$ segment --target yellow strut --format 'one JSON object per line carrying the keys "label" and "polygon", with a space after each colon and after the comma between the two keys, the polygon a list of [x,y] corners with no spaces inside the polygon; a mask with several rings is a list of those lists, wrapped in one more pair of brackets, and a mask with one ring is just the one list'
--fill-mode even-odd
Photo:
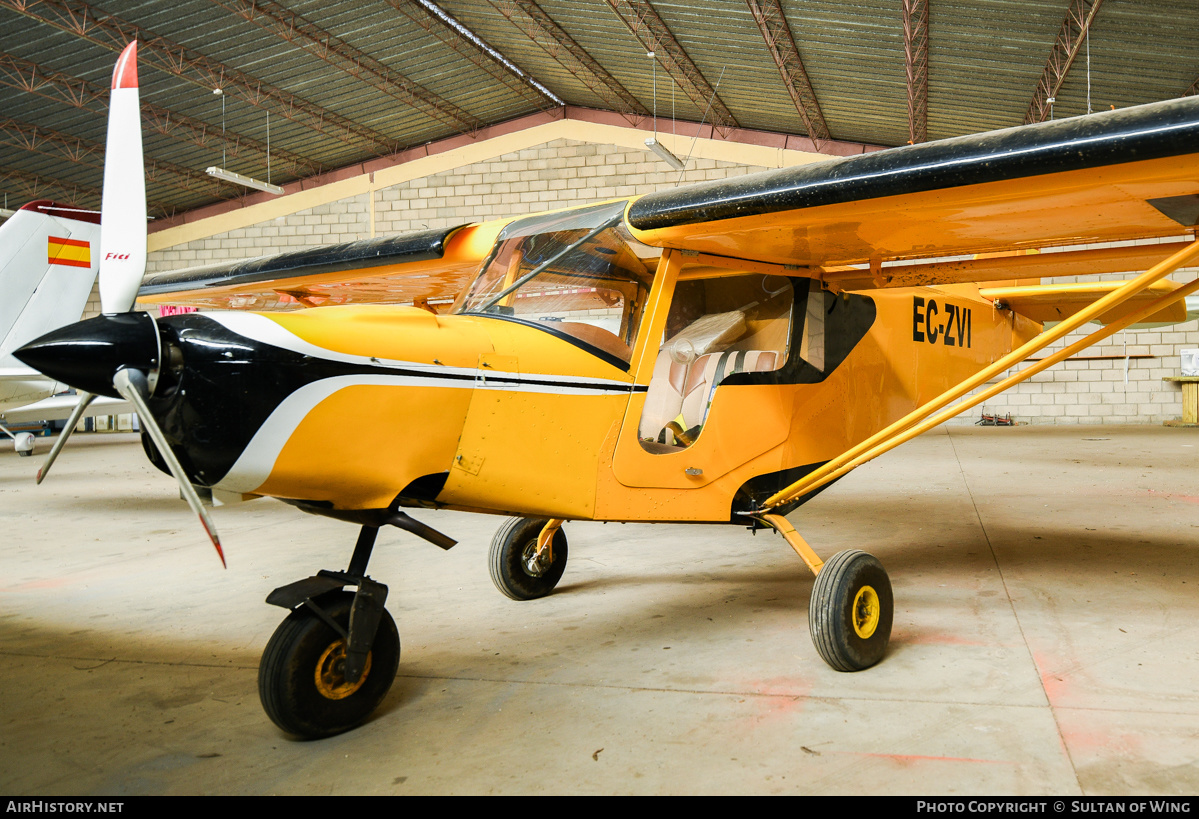
{"label": "yellow strut", "polygon": [[1116,290],[971,377],[794,483],[771,496],[763,504],[764,509],[774,508],[835,480],[860,465],[968,409],[1140,320],[1199,289],[1199,279],[1164,296],[1026,369],[1014,374],[993,387],[923,423],[921,421],[982,384],[1032,355],[1087,322],[1129,299],[1199,255],[1199,241],[1195,241]]}
{"label": "yellow strut", "polygon": [[785,517],[775,514],[765,514],[760,517],[782,535],[788,543],[806,563],[814,575],[818,574],[823,565],[823,561],[799,534]]}
{"label": "yellow strut", "polygon": [[537,546],[535,554],[540,557],[544,550],[548,550],[548,556],[551,561],[553,556],[552,549],[552,545],[553,537],[565,521],[562,519],[550,519],[545,525],[539,533],[538,538]]}

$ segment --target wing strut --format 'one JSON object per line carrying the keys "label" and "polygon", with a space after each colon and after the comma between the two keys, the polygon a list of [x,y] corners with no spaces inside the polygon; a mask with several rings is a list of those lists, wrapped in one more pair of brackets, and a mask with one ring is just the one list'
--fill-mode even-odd
{"label": "wing strut", "polygon": [[839,478],[853,469],[1057,363],[1133,324],[1142,321],[1178,300],[1199,291],[1199,278],[1167,294],[1117,321],[1111,323],[1029,367],[1013,374],[994,386],[952,407],[944,409],[951,403],[1088,322],[1137,295],[1148,287],[1199,257],[1199,239],[1178,251],[1140,275],[997,361],[811,473],[768,498],[754,514],[759,515],[784,505]]}

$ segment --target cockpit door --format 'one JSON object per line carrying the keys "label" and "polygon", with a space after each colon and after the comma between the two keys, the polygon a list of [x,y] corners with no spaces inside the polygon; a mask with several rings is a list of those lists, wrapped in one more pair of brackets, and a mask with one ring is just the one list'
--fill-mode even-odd
{"label": "cockpit door", "polygon": [[778,266],[685,256],[674,251],[664,258],[652,320],[647,322],[649,338],[638,350],[637,383],[647,385],[631,397],[613,458],[614,476],[628,487],[699,488],[785,442],[790,429],[792,395],[788,388],[762,376],[750,384],[737,384],[739,373],[768,373],[784,365],[790,350],[798,284],[806,297],[807,280],[790,280]]}

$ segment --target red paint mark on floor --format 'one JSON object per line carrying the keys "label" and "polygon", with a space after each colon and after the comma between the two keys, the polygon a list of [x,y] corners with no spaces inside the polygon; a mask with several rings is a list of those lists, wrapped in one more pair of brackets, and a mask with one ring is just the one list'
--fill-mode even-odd
{"label": "red paint mark on floor", "polygon": [[850,754],[855,756],[886,759],[905,764],[917,762],[946,762],[980,764],[1015,765],[1016,762],[1009,760],[997,760],[926,755],[873,753],[863,752],[836,752],[844,754]]}
{"label": "red paint mark on floor", "polygon": [[31,581],[13,586],[4,588],[0,588],[0,593],[7,592],[18,592],[45,589],[51,589],[63,587],[72,583],[74,579],[66,578],[46,578],[46,579]]}
{"label": "red paint mark on floor", "polygon": [[1039,675],[1043,689],[1051,707],[1062,706],[1073,696],[1073,688],[1072,681],[1066,671],[1051,671],[1046,669],[1058,669],[1069,667],[1069,664],[1048,658],[1042,654],[1033,651],[1033,660]]}
{"label": "red paint mark on floor", "polygon": [[1148,493],[1149,495],[1173,501],[1181,501],[1194,504],[1199,504],[1199,496],[1194,496],[1160,492],[1149,488]]}

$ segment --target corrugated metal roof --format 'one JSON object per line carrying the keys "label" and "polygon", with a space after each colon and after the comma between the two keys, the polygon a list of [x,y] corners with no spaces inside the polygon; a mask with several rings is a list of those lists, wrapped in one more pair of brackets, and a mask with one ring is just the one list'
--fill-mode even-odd
{"label": "corrugated metal roof", "polygon": [[[436,115],[411,104],[405,87],[387,92],[270,29],[236,13],[240,0],[133,0],[93,13],[98,20],[112,13],[143,32],[178,44],[210,61],[299,99],[311,112],[290,118],[280,103],[270,116],[271,178],[277,183],[363,161],[399,149],[519,117],[551,104],[535,93],[519,92],[476,63],[490,59],[462,40],[431,19],[416,0],[381,2],[302,0],[257,3],[258,11],[296,15],[351,49],[419,88],[444,112]],[[48,195],[63,197],[73,185],[79,204],[96,205],[89,192],[101,186],[100,154],[93,149],[71,159],[62,143],[68,137],[102,145],[105,129],[102,99],[71,106],[51,84],[34,93],[22,88],[19,75],[31,65],[106,89],[116,50],[38,18],[57,3],[80,9],[78,0],[53,0],[22,14],[8,0],[0,0],[0,115],[6,126],[0,144],[0,190],[19,202],[33,180],[41,180]],[[928,110],[928,137],[933,139],[1021,124],[1071,2],[1063,0],[930,0]],[[902,9],[899,0],[781,0],[781,5],[833,139],[888,145],[904,144],[909,137]],[[1180,96],[1199,76],[1199,4],[1191,0],[1103,0],[1088,41],[1056,96],[1054,116],[1070,116],[1093,111]],[[745,0],[658,0],[651,6],[742,127],[802,135],[806,131]],[[262,179],[268,175],[264,152],[243,145],[239,155],[221,154],[222,103],[199,71],[168,72],[144,53],[141,74],[143,100],[169,112],[173,124],[166,134],[145,128],[146,154],[162,166],[149,185],[149,198],[163,210],[182,211],[242,193],[224,183],[199,183],[170,167],[200,172],[213,163]],[[614,97],[585,72],[563,64],[506,17],[528,0],[442,0],[440,7],[568,105],[604,109]],[[541,0],[537,6],[647,110],[654,109],[654,70],[645,48],[606,0]],[[223,121],[226,135],[267,142],[267,109],[227,86]],[[656,80],[659,129],[668,130],[671,118],[698,122],[708,108],[680,91],[659,61]],[[57,135],[31,149],[25,144],[33,131]],[[182,120],[209,129],[209,138],[178,125]],[[299,170],[283,154],[306,163]]]}

